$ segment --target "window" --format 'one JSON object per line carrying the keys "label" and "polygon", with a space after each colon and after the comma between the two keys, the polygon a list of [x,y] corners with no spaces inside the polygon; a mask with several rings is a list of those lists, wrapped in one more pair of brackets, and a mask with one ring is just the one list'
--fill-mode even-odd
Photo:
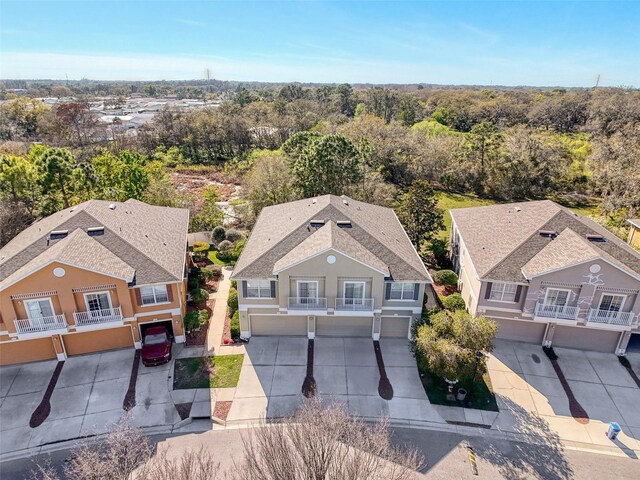
{"label": "window", "polygon": [[48,297],[43,299],[29,300],[24,302],[25,307],[28,318],[32,320],[36,319],[40,319],[48,317],[51,317],[55,315],[52,303]]}
{"label": "window", "polygon": [[147,305],[168,302],[167,285],[158,285],[156,286],[141,287],[140,292],[143,305]]}
{"label": "window", "polygon": [[493,283],[489,299],[494,301],[509,302],[515,302],[516,293],[517,289],[517,285],[513,284],[497,283]]}
{"label": "window", "polygon": [[626,296],[622,295],[607,294],[603,294],[600,301],[599,310],[603,310],[609,312],[621,312]]}
{"label": "window", "polygon": [[389,299],[394,300],[414,300],[414,292],[415,284],[411,283],[393,282],[395,283],[391,283]]}
{"label": "window", "polygon": [[111,305],[110,296],[108,292],[98,292],[94,293],[90,293],[84,295],[87,308],[89,312],[97,312],[103,310],[107,310],[112,308]]}
{"label": "window", "polygon": [[267,280],[246,280],[246,298],[272,298],[271,285],[271,281]]}
{"label": "window", "polygon": [[546,291],[544,303],[545,305],[562,306],[566,306],[569,298],[570,291],[562,289],[553,289],[551,288]]}
{"label": "window", "polygon": [[318,281],[297,281],[297,295],[300,303],[316,303],[318,298]]}
{"label": "window", "polygon": [[365,287],[366,283],[364,282],[344,281],[344,296],[346,305],[360,305],[364,303]]}

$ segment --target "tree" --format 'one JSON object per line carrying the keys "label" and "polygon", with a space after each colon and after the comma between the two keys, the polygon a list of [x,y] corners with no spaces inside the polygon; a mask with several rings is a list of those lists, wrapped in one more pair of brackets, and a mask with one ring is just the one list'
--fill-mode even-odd
{"label": "tree", "polygon": [[318,480],[341,479],[402,480],[412,478],[425,461],[417,450],[396,448],[391,443],[391,433],[388,425],[384,420],[372,425],[360,419],[349,415],[342,404],[322,405],[320,401],[315,399],[306,402],[291,416],[278,423],[263,427],[253,428],[244,440],[244,460],[239,464],[234,476],[237,480],[270,479],[287,480],[310,479]]}
{"label": "tree", "polygon": [[44,114],[48,111],[48,107],[40,100],[24,97],[19,97],[4,103],[0,106],[0,113],[8,119],[14,126],[11,137],[17,137],[21,139],[30,139],[37,136],[39,124]]}
{"label": "tree", "polygon": [[439,209],[437,200],[433,190],[428,182],[423,180],[415,180],[411,185],[407,191],[402,197],[398,213],[400,219],[411,241],[419,252],[424,242],[434,239],[436,233],[444,229],[444,225],[443,212]]}
{"label": "tree", "polygon": [[83,146],[98,126],[98,121],[96,115],[90,111],[88,104],[75,102],[61,104],[55,108],[55,128],[58,133],[69,142],[78,146]]}
{"label": "tree", "polygon": [[300,158],[305,148],[314,140],[319,138],[323,135],[314,131],[301,131],[290,136],[282,145],[282,151],[289,157],[295,161]]}
{"label": "tree", "polygon": [[0,155],[0,192],[8,195],[15,201],[24,201],[35,200],[35,191],[37,186],[38,176],[37,168],[32,164],[27,157],[8,155]]}
{"label": "tree", "polygon": [[211,231],[223,222],[224,214],[217,202],[221,201],[218,189],[216,185],[209,185],[202,190],[201,195],[202,203],[191,216],[190,231]]}
{"label": "tree", "polygon": [[[130,198],[141,199],[150,182],[150,171],[147,167],[147,159],[139,153],[123,150],[116,155],[109,153],[104,153],[91,160],[98,182],[99,194],[102,198],[119,201],[125,201]],[[156,181],[162,181],[162,178],[158,178],[157,163],[152,168]]]}
{"label": "tree", "polygon": [[[439,377],[452,380],[456,379],[467,385],[474,381],[474,375],[479,376],[486,372],[486,354],[492,350],[492,343],[497,331],[497,326],[495,322],[484,317],[476,317],[463,310],[451,311],[441,311],[430,316],[429,322],[418,327],[414,341],[416,352],[420,360],[425,362],[429,371]],[[482,358],[478,358],[477,352],[483,353]]]}
{"label": "tree", "polygon": [[337,97],[338,110],[344,115],[348,117],[353,117],[355,113],[355,102],[353,98],[353,87],[349,84],[345,83],[339,85],[335,88]]}
{"label": "tree", "polygon": [[252,167],[247,177],[246,185],[248,193],[248,198],[255,218],[264,207],[288,202],[298,198],[294,183],[295,180],[291,171],[288,160],[284,156],[270,153],[266,155],[255,156]]}
{"label": "tree", "polygon": [[73,192],[73,186],[74,172],[77,167],[75,159],[69,150],[58,148],[49,148],[39,158],[39,166],[41,173],[40,181],[43,189],[49,196],[53,198],[56,192],[60,193],[64,208],[70,207],[70,198]]}
{"label": "tree", "polygon": [[421,119],[421,104],[412,96],[408,95],[404,95],[399,102],[398,114],[398,118],[402,124],[407,127],[410,127],[416,123]]}
{"label": "tree", "polygon": [[345,137],[338,134],[333,134],[320,137],[311,141],[302,151],[301,155],[294,163],[293,171],[296,178],[296,184],[303,196],[307,197],[329,193],[337,195],[343,195],[348,188],[362,179],[359,150]]}

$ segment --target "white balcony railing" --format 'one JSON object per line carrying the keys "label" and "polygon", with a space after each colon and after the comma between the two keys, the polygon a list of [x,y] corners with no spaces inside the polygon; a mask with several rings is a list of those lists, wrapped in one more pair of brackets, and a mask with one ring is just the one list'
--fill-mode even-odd
{"label": "white balcony railing", "polygon": [[326,298],[318,298],[296,297],[289,297],[288,302],[288,308],[292,310],[327,310],[327,303]]}
{"label": "white balcony railing", "polygon": [[579,308],[575,306],[561,306],[550,304],[539,303],[536,304],[535,311],[535,316],[548,318],[552,318],[570,320],[576,320],[579,312]]}
{"label": "white balcony railing", "polygon": [[344,311],[373,311],[373,298],[336,298],[335,310]]}
{"label": "white balcony railing", "polygon": [[18,334],[27,334],[55,330],[63,330],[67,328],[67,322],[64,314],[59,315],[49,316],[30,319],[16,319],[15,322],[16,330]]}
{"label": "white balcony railing", "polygon": [[595,309],[593,308],[589,310],[589,314],[587,319],[588,323],[593,323],[624,326],[631,326],[634,318],[634,313],[630,312],[620,312]]}
{"label": "white balcony railing", "polygon": [[85,312],[74,312],[73,315],[76,326],[86,326],[100,324],[104,323],[119,322],[123,319],[120,306],[114,308],[97,310]]}

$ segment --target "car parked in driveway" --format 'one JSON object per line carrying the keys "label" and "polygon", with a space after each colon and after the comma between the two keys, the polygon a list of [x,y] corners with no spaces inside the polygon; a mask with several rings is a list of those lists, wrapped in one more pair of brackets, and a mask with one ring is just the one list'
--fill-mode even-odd
{"label": "car parked in driveway", "polygon": [[164,364],[171,360],[171,338],[165,326],[157,326],[153,327],[147,328],[144,334],[141,355],[142,361],[145,366],[151,366]]}

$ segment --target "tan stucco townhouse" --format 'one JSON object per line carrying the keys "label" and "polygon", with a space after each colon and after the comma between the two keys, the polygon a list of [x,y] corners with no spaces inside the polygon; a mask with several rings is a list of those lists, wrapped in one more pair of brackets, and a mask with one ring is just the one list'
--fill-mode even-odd
{"label": "tan stucco townhouse", "polygon": [[186,295],[186,240],[189,218],[189,210],[154,206],[135,200],[116,202],[92,200],[42,219],[24,230],[0,250],[0,361],[2,365],[56,358],[63,361],[67,356],[125,347],[141,348],[141,336],[146,325],[161,323],[167,326],[178,342],[184,342],[183,323]]}

